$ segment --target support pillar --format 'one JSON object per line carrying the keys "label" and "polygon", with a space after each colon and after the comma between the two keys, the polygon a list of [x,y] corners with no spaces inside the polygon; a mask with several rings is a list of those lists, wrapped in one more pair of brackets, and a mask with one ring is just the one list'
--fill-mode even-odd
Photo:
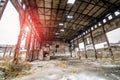
{"label": "support pillar", "polygon": [[74,43],[72,41],[71,50],[71,57],[73,57],[73,55]]}
{"label": "support pillar", "polygon": [[28,47],[30,34],[28,32],[27,35],[25,43],[26,54],[24,55],[26,55],[25,60],[27,60],[28,54],[28,49],[29,51]]}
{"label": "support pillar", "polygon": [[95,59],[99,58],[97,56],[97,52],[95,46],[94,40],[91,28],[90,30],[90,34],[93,46],[95,54]]}
{"label": "support pillar", "polygon": [[65,48],[65,43],[63,43],[64,47],[64,55],[66,53]]}
{"label": "support pillar", "polygon": [[83,35],[82,39],[83,37],[84,48],[85,58],[87,59],[88,58],[86,48],[86,43]]}
{"label": "support pillar", "polygon": [[20,46],[23,34],[23,26],[22,29],[20,31],[18,38],[17,44],[15,50],[14,58],[13,62],[17,63],[18,62],[18,58]]}
{"label": "support pillar", "polygon": [[37,53],[36,51],[37,57],[36,55],[37,58],[35,59],[39,59],[39,49],[40,51],[39,46],[39,39],[37,37]]}
{"label": "support pillar", "polygon": [[80,51],[79,43],[79,39],[77,40],[78,50]]}
{"label": "support pillar", "polygon": [[75,44],[75,39],[73,42],[73,48],[75,56],[76,58],[75,49],[76,45]]}
{"label": "support pillar", "polygon": [[31,61],[35,60],[34,59],[34,55],[35,45],[35,35],[34,33],[32,44],[32,50],[31,57]]}
{"label": "support pillar", "polygon": [[3,57],[4,59],[7,49],[7,45],[4,49],[4,52]]}
{"label": "support pillar", "polygon": [[9,57],[11,56],[12,48],[11,46],[10,50]]}
{"label": "support pillar", "polygon": [[72,57],[72,46],[70,41],[69,45],[70,57]]}
{"label": "support pillar", "polygon": [[29,62],[30,58],[30,49],[32,36],[32,29],[30,29],[30,33],[29,31],[28,37],[26,41],[26,50],[27,48],[26,56],[26,60],[28,60]]}
{"label": "support pillar", "polygon": [[29,46],[30,44],[29,48],[30,46],[29,51],[28,60],[31,61],[32,59],[32,54],[33,50],[32,52],[33,44],[34,34],[32,32],[31,35],[30,43]]}
{"label": "support pillar", "polygon": [[107,43],[110,54],[110,55],[114,60],[114,57],[110,44],[108,39],[106,33],[104,26],[102,26],[102,29]]}
{"label": "support pillar", "polygon": [[78,58],[81,59],[80,50],[79,43],[79,39],[77,39],[77,43],[78,49],[77,55],[78,53]]}
{"label": "support pillar", "polygon": [[35,38],[35,42],[34,53],[34,59],[37,59],[37,35]]}
{"label": "support pillar", "polygon": [[43,55],[41,55],[42,53],[41,52],[42,44],[40,40],[40,38],[38,44],[39,48],[38,57],[38,59],[41,59],[41,56],[43,59]]}

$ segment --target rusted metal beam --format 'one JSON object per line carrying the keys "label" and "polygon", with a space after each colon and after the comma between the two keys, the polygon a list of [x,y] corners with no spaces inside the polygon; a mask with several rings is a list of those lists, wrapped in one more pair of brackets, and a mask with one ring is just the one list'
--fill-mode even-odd
{"label": "rusted metal beam", "polygon": [[30,48],[32,36],[32,29],[30,29],[30,30],[27,41],[27,45],[26,50],[27,48],[26,56],[26,60],[28,60],[29,62],[30,58]]}
{"label": "rusted metal beam", "polygon": [[20,46],[22,40],[23,32],[24,34],[24,29],[23,26],[20,30],[20,32],[18,38],[17,44],[15,49],[14,58],[13,62],[17,64],[18,62],[18,58],[19,54]]}
{"label": "rusted metal beam", "polygon": [[40,47],[39,39],[37,37],[37,59],[39,59],[39,55]]}
{"label": "rusted metal beam", "polygon": [[31,61],[35,60],[34,59],[34,55],[35,45],[35,34],[34,34],[32,39],[32,43],[31,56]]}
{"label": "rusted metal beam", "polygon": [[35,58],[37,61],[38,57],[38,37],[36,37],[35,42]]}

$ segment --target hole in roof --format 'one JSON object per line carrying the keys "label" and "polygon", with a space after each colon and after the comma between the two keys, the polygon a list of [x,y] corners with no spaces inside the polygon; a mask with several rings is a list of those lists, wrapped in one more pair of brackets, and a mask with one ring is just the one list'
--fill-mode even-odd
{"label": "hole in roof", "polygon": [[70,4],[74,4],[75,0],[68,0],[68,2],[66,3]]}
{"label": "hole in roof", "polygon": [[93,26],[96,28],[97,28],[97,25]]}
{"label": "hole in roof", "polygon": [[61,32],[64,32],[64,29],[60,29]]}
{"label": "hole in roof", "polygon": [[55,32],[55,35],[59,35],[58,31],[56,34]]}
{"label": "hole in roof", "polygon": [[59,23],[59,26],[63,26],[63,23]]}
{"label": "hole in roof", "polygon": [[68,14],[67,18],[72,19],[73,17],[74,16],[69,16]]}
{"label": "hole in roof", "polygon": [[24,3],[23,6],[24,11],[26,7]]}
{"label": "hole in roof", "polygon": [[115,16],[116,16],[120,15],[120,11],[115,11]]}
{"label": "hole in roof", "polygon": [[103,25],[99,22],[98,25],[99,26]]}
{"label": "hole in roof", "polygon": [[112,15],[109,15],[108,18],[110,20],[113,18]]}
{"label": "hole in roof", "polygon": [[83,34],[85,35],[85,31]]}
{"label": "hole in roof", "polygon": [[91,30],[94,30],[93,26],[92,28],[91,26]]}
{"label": "hole in roof", "polygon": [[103,23],[106,23],[107,22],[106,19],[103,19]]}

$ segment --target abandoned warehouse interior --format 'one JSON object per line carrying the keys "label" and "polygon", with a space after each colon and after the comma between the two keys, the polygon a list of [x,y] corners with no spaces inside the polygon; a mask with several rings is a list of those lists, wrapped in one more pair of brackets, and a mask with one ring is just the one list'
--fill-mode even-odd
{"label": "abandoned warehouse interior", "polygon": [[[5,49],[4,52],[3,57],[4,59],[7,49],[9,53],[9,57],[11,57],[13,50],[13,57],[12,55],[13,62],[18,62],[22,60],[27,61],[32,63],[33,62],[37,60],[40,61],[37,63],[44,61],[50,61],[58,59],[59,60],[68,60],[69,63],[72,59],[73,61],[73,65],[78,64],[76,61],[74,64],[74,60],[79,62],[94,61],[99,61],[104,62],[104,60],[108,61],[115,62],[116,65],[120,64],[120,42],[116,43],[110,43],[108,37],[107,38],[107,33],[120,27],[120,0],[11,0],[10,1],[15,8],[19,14],[20,28],[20,32],[18,38],[17,44],[16,45],[12,45],[6,46],[0,45],[1,50],[2,48]],[[2,14],[3,14],[7,4],[9,0],[0,0],[0,19],[2,19]],[[119,76],[120,71],[117,72],[119,73],[113,74],[117,76],[117,78],[112,78],[110,79],[110,75],[109,77],[102,80],[120,80],[120,74]],[[106,43],[103,48],[98,49],[96,48],[96,44],[98,44],[102,43],[104,42]],[[56,78],[55,80],[72,80],[72,78],[68,79],[60,79]],[[20,45],[24,37],[25,41],[24,45]],[[84,48],[81,48],[80,44],[84,44],[83,45]],[[42,80],[47,80],[45,79],[39,79]],[[49,80],[53,80],[54,79],[47,79]],[[84,80],[88,80],[88,79],[82,79]],[[24,80],[28,80],[26,79],[21,79]],[[36,79],[32,79],[30,80],[34,80]],[[94,79],[90,79],[89,80],[93,80]],[[82,64],[77,65],[78,66]],[[79,79],[73,79],[77,80]],[[74,69],[73,72],[74,74]],[[75,72],[76,74],[76,69]],[[96,79],[99,80],[101,79]]]}

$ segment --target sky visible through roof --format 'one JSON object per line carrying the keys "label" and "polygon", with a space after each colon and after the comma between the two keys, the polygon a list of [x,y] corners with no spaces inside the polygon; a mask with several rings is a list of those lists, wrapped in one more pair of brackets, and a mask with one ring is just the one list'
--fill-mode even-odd
{"label": "sky visible through roof", "polygon": [[[15,9],[11,3],[12,2],[8,2],[7,6],[3,14],[2,18],[0,22],[0,44],[16,44],[17,42],[17,40],[20,28],[19,18],[19,14],[18,13]],[[116,42],[120,41],[120,28],[117,29],[107,33],[108,38],[111,44],[112,43],[118,43]],[[103,44],[97,46],[98,48],[103,46]],[[83,46],[82,44],[81,48]]]}

